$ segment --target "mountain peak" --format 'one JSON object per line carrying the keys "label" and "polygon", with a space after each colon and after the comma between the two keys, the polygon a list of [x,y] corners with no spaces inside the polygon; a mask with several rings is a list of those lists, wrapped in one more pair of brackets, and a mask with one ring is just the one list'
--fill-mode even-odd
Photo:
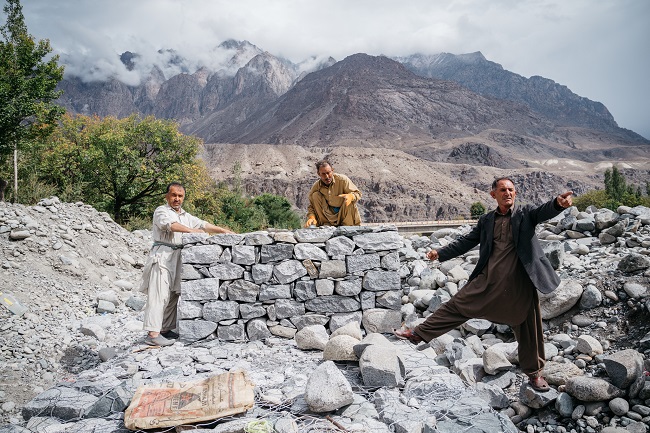
{"label": "mountain peak", "polygon": [[480,51],[478,51],[471,53],[461,54],[456,56],[458,59],[467,63],[477,63],[486,62],[487,60]]}

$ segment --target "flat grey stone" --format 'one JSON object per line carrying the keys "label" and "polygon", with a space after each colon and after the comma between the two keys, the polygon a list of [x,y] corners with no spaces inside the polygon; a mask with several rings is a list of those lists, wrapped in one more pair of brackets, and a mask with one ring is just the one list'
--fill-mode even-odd
{"label": "flat grey stone", "polygon": [[265,283],[271,280],[273,270],[273,265],[267,264],[262,264],[258,263],[253,265],[251,269],[251,272],[254,283],[259,284]]}
{"label": "flat grey stone", "polygon": [[324,226],[324,227],[301,229],[296,230],[294,233],[295,239],[300,243],[323,243],[330,239],[334,233],[335,229],[334,227],[330,227]]}
{"label": "flat grey stone", "polygon": [[349,312],[358,311],[360,307],[359,301],[353,298],[336,295],[329,296],[323,296],[312,299],[308,299],[304,303],[306,310],[321,313],[330,313]]}
{"label": "flat grey stone", "polygon": [[207,243],[210,235],[206,233],[182,233],[182,244],[185,246],[197,244]]}
{"label": "flat grey stone", "polygon": [[362,324],[367,333],[371,333],[375,332],[380,333],[392,333],[393,330],[401,327],[401,312],[397,310],[390,310],[375,308],[377,309],[368,310],[363,312]]}
{"label": "flat grey stone", "polygon": [[307,301],[305,300],[316,298],[317,296],[314,280],[308,281],[297,281],[295,284],[293,296],[295,300],[300,301]]}
{"label": "flat grey stone", "polygon": [[381,257],[380,265],[383,269],[396,271],[400,268],[401,264],[398,252],[391,252]]}
{"label": "flat grey stone", "polygon": [[177,305],[177,314],[179,319],[189,319],[198,318],[202,317],[202,306],[201,302],[197,301],[187,301],[180,299]]}
{"label": "flat grey stone", "polygon": [[182,263],[195,264],[211,264],[217,262],[223,251],[222,247],[218,245],[198,245],[196,246],[185,246],[181,252],[181,259]]}
{"label": "flat grey stone", "polygon": [[327,240],[325,248],[327,253],[330,257],[339,256],[344,256],[352,254],[356,246],[355,242],[349,238],[344,236],[336,236],[338,237],[331,238]]}
{"label": "flat grey stone", "polygon": [[333,361],[356,361],[358,360],[353,347],[360,341],[348,335],[337,335],[339,336],[330,337],[323,351],[323,359]]}
{"label": "flat grey stone", "polygon": [[221,234],[216,234],[211,236],[204,241],[210,244],[215,244],[223,246],[232,246],[240,244],[244,241],[244,235],[236,234],[223,233]]}
{"label": "flat grey stone", "polygon": [[180,340],[183,342],[191,343],[205,338],[212,334],[217,329],[217,323],[205,320],[180,320],[178,325]]}
{"label": "flat grey stone", "polygon": [[279,299],[287,299],[291,298],[291,286],[287,284],[281,284],[279,285],[262,285],[260,289],[259,296],[259,301],[265,301]]}
{"label": "flat grey stone", "polygon": [[273,274],[274,276],[280,284],[286,284],[296,280],[301,277],[307,275],[307,271],[300,261],[294,260],[286,260],[274,266]]}
{"label": "flat grey stone", "polygon": [[217,299],[219,298],[219,286],[220,282],[218,278],[204,278],[204,279],[185,281],[181,281],[181,299],[188,301],[201,301]]}
{"label": "flat grey stone", "polygon": [[260,253],[260,263],[278,262],[284,260],[293,259],[294,245],[285,243],[283,244],[276,244],[262,245]]}
{"label": "flat grey stone", "polygon": [[638,271],[645,270],[650,268],[650,259],[640,254],[634,253],[626,255],[619,263],[617,269],[625,273],[632,273]]}
{"label": "flat grey stone", "polygon": [[634,382],[643,375],[643,355],[633,349],[628,349],[619,351],[604,357],[603,360],[607,373],[613,385],[621,389],[626,389]]}
{"label": "flat grey stone", "polygon": [[92,407],[97,402],[98,397],[71,388],[61,387],[51,388],[40,394],[26,404],[22,410],[22,415],[25,420],[29,420],[32,416],[41,416],[45,414],[64,420],[71,420],[83,417]]}
{"label": "flat grey stone", "polygon": [[212,301],[204,304],[203,307],[203,318],[208,321],[218,323],[224,320],[231,319],[237,319],[239,316],[239,303],[234,301]]}
{"label": "flat grey stone", "polygon": [[339,260],[325,260],[321,262],[319,274],[319,278],[342,278],[346,277],[347,273],[346,262]]}
{"label": "flat grey stone", "polygon": [[266,309],[262,305],[240,304],[240,315],[242,319],[251,319],[266,316]]}
{"label": "flat grey stone", "polygon": [[357,246],[365,251],[378,251],[395,250],[401,248],[403,245],[402,237],[396,232],[382,232],[378,233],[370,233],[353,236],[353,239]]}
{"label": "flat grey stone", "polygon": [[274,241],[278,243],[289,243],[293,244],[297,243],[297,242],[293,233],[294,232],[288,231],[282,231],[278,232],[274,232],[270,234]]}
{"label": "flat grey stone", "polygon": [[236,245],[231,248],[232,259],[232,263],[243,265],[251,265],[255,264],[256,260],[256,252],[254,246],[244,245]]}
{"label": "flat grey stone", "polygon": [[279,299],[275,301],[275,306],[276,314],[278,319],[286,318],[303,315],[305,314],[305,306],[303,303],[295,301],[291,299]]}
{"label": "flat grey stone", "polygon": [[229,341],[242,341],[246,339],[246,335],[243,323],[237,323],[230,325],[219,325],[217,328],[217,336],[220,340]]}
{"label": "flat grey stone", "polygon": [[361,254],[357,255],[350,255],[346,257],[347,271],[348,273],[353,274],[381,267],[380,266],[380,256],[377,254]]}
{"label": "flat grey stone", "polygon": [[602,401],[607,401],[617,397],[623,397],[626,392],[618,388],[603,379],[590,377],[578,376],[567,379],[565,391],[578,400],[587,402]]}
{"label": "flat grey stone", "polygon": [[256,302],[261,294],[261,289],[258,285],[248,281],[242,280],[236,280],[227,286],[227,298],[232,301],[245,302],[251,303]]}
{"label": "flat grey stone", "polygon": [[112,414],[122,412],[127,408],[134,394],[121,386],[118,386],[99,398],[86,414],[86,417],[91,418],[100,418],[107,417]]}
{"label": "flat grey stone", "polygon": [[202,274],[192,265],[183,263],[181,267],[181,279],[184,280],[191,280],[203,278]]}
{"label": "flat grey stone", "polygon": [[363,278],[363,288],[367,290],[376,291],[388,291],[399,290],[401,286],[400,278],[398,273],[394,271],[370,270],[365,275]]}
{"label": "flat grey stone", "polygon": [[324,250],[313,244],[309,243],[300,243],[294,246],[294,254],[297,260],[308,260],[319,261],[328,260],[329,258],[328,254]]}
{"label": "flat grey stone", "polygon": [[402,305],[402,295],[401,291],[386,291],[388,292],[378,293],[375,299],[375,303],[378,308],[386,308],[394,310],[400,310]]}
{"label": "flat grey stone", "polygon": [[336,281],[334,285],[334,293],[343,296],[353,296],[358,295],[362,289],[361,278],[356,278],[350,280]]}
{"label": "flat grey stone", "polygon": [[578,314],[571,318],[571,322],[576,325],[580,327],[587,327],[591,325],[595,322],[595,319],[584,315]]}
{"label": "flat grey stone", "polygon": [[272,335],[266,324],[266,321],[261,319],[255,319],[248,322],[246,326],[246,330],[248,338],[250,341],[262,340],[271,336]]}
{"label": "flat grey stone", "polygon": [[292,324],[299,330],[303,329],[304,327],[311,326],[319,325],[324,326],[330,321],[329,317],[325,315],[309,313],[304,315],[292,317],[290,319]]}
{"label": "flat grey stone", "polygon": [[323,325],[310,325],[298,330],[294,337],[298,348],[304,350],[311,350],[313,349],[320,350],[324,349],[329,339],[329,335],[326,329]]}
{"label": "flat grey stone", "polygon": [[405,371],[399,360],[397,348],[391,346],[371,345],[364,350],[362,355],[359,360],[359,366],[363,382],[365,386],[376,387],[395,387],[403,385]]}
{"label": "flat grey stone", "polygon": [[257,246],[269,244],[273,244],[273,240],[267,233],[263,232],[257,232],[253,233],[249,233],[245,235],[245,245]]}
{"label": "flat grey stone", "polygon": [[315,279],[316,291],[318,296],[330,295],[334,295],[334,288],[335,284],[333,280],[323,279]]}
{"label": "flat grey stone", "polygon": [[245,269],[241,266],[230,262],[225,263],[219,263],[213,266],[209,267],[209,271],[212,276],[221,280],[234,280],[242,278]]}

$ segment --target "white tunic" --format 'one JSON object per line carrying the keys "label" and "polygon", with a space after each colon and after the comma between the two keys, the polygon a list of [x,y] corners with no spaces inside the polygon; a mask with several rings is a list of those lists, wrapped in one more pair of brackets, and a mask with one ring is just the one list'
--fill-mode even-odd
{"label": "white tunic", "polygon": [[[157,281],[159,278],[152,278],[152,272],[161,272],[166,269],[169,273],[170,289],[180,294],[180,271],[181,261],[182,233],[172,231],[171,226],[175,221],[190,228],[204,228],[207,222],[196,217],[183,210],[177,212],[168,204],[164,204],[156,208],[153,217],[152,238],[153,236],[154,245],[151,249],[143,271],[143,277],[140,291],[147,293],[149,289],[150,281]],[[158,242],[168,245],[157,245]],[[158,263],[158,267],[153,265]]]}

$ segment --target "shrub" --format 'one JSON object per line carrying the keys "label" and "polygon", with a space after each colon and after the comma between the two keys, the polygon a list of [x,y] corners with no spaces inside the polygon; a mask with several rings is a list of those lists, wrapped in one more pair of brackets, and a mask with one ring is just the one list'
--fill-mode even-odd
{"label": "shrub", "polygon": [[484,214],[485,214],[486,210],[485,206],[480,202],[475,202],[471,205],[470,209],[470,213],[472,218],[477,218]]}

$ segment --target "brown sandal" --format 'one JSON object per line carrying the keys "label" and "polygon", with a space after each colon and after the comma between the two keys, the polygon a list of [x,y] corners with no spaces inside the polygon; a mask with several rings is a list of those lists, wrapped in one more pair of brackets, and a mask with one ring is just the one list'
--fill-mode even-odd
{"label": "brown sandal", "polygon": [[529,378],[529,383],[531,387],[535,390],[539,392],[545,392],[549,390],[550,388],[547,382],[543,376],[537,376],[539,377]]}
{"label": "brown sandal", "polygon": [[397,329],[393,329],[393,333],[397,338],[402,339],[408,340],[410,342],[414,344],[417,344],[423,341],[423,340],[420,336],[413,332],[413,330],[409,329],[403,330]]}

